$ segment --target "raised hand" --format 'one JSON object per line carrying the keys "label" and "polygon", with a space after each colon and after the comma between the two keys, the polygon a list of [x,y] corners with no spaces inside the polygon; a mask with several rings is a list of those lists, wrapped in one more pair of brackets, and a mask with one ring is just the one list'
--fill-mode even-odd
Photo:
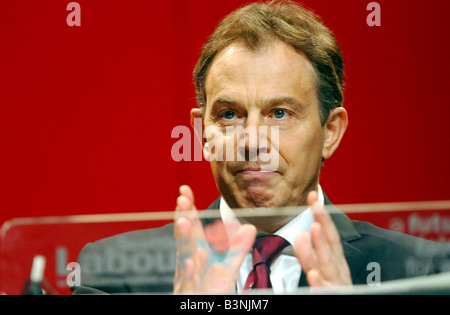
{"label": "raised hand", "polygon": [[328,212],[324,210],[318,199],[317,192],[310,192],[308,196],[308,204],[311,208],[314,216],[314,222],[311,227],[310,232],[302,232],[297,235],[294,244],[294,252],[300,263],[307,277],[308,284],[312,287],[328,287],[351,286],[352,282],[350,272],[344,253],[339,234]]}
{"label": "raised hand", "polygon": [[177,261],[174,282],[174,293],[229,293],[235,291],[240,266],[246,255],[252,247],[256,236],[256,227],[247,224],[241,225],[238,221],[225,225],[220,219],[204,228],[199,218],[194,202],[194,195],[189,186],[181,186],[176,208],[174,236],[177,244]]}

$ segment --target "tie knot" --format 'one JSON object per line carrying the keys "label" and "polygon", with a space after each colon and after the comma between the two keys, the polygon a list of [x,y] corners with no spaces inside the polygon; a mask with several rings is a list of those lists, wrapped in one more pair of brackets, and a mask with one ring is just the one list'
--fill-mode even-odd
{"label": "tie knot", "polygon": [[283,238],[274,234],[273,236],[267,236],[259,238],[255,241],[253,253],[253,258],[254,266],[263,263],[270,266],[275,259],[279,256],[284,248],[290,244]]}

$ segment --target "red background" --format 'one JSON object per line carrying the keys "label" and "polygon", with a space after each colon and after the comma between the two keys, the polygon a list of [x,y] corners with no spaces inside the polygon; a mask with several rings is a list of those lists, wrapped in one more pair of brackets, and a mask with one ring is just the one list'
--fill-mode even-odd
{"label": "red background", "polygon": [[[170,149],[177,140],[171,138],[171,130],[178,125],[189,125],[189,110],[196,105],[191,74],[203,43],[218,21],[232,10],[247,2],[240,0],[212,1],[208,0],[110,1],[81,0],[81,27],[69,27],[66,23],[68,0],[16,0],[0,2],[0,224],[11,218],[60,215],[173,210],[179,184],[188,184],[194,187],[198,208],[206,208],[218,195],[207,162],[173,162]],[[446,0],[422,1],[405,0],[381,1],[381,27],[369,27],[366,23],[368,0],[304,0],[304,4],[314,9],[335,33],[342,46],[347,68],[346,106],[350,117],[349,129],[338,152],[327,162],[321,178],[322,187],[334,203],[417,201],[449,199],[449,119],[448,82],[450,49],[448,43],[450,2]]]}

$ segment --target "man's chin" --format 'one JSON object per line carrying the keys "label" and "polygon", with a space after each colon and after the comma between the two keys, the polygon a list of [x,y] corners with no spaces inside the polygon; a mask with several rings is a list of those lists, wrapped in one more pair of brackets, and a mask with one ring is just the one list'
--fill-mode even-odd
{"label": "man's chin", "polygon": [[245,191],[245,195],[240,198],[240,208],[266,208],[275,207],[279,206],[276,201],[276,195],[272,193],[266,188],[257,187],[259,188],[249,188]]}
{"label": "man's chin", "polygon": [[[233,208],[241,208],[250,210],[250,213],[246,212],[243,218],[244,222],[252,224],[258,229],[269,233],[273,233],[292,219],[292,217],[283,215],[275,214],[268,208],[277,208],[285,205],[280,200],[281,195],[271,194],[267,189],[263,190],[251,190],[247,189],[245,195],[236,196],[235,200],[238,206]],[[254,215],[250,214],[254,212]]]}

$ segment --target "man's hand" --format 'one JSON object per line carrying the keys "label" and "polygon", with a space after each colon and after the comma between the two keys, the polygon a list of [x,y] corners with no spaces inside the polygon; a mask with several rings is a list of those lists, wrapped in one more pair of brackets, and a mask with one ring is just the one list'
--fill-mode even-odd
{"label": "man's hand", "polygon": [[192,191],[188,186],[181,186],[176,208],[174,236],[177,244],[177,259],[174,282],[174,293],[229,293],[235,291],[240,266],[245,257],[252,247],[256,236],[256,228],[250,224],[242,225],[238,223],[225,226],[221,219],[209,225],[204,229],[198,216]]}
{"label": "man's hand", "polygon": [[312,287],[326,287],[351,286],[352,282],[349,268],[345,258],[339,234],[328,212],[324,210],[322,205],[319,203],[317,192],[309,192],[307,204],[311,207],[315,221],[311,227],[310,232],[302,232],[297,235],[294,244],[294,252],[299,261],[301,266],[307,277],[308,284]]}

